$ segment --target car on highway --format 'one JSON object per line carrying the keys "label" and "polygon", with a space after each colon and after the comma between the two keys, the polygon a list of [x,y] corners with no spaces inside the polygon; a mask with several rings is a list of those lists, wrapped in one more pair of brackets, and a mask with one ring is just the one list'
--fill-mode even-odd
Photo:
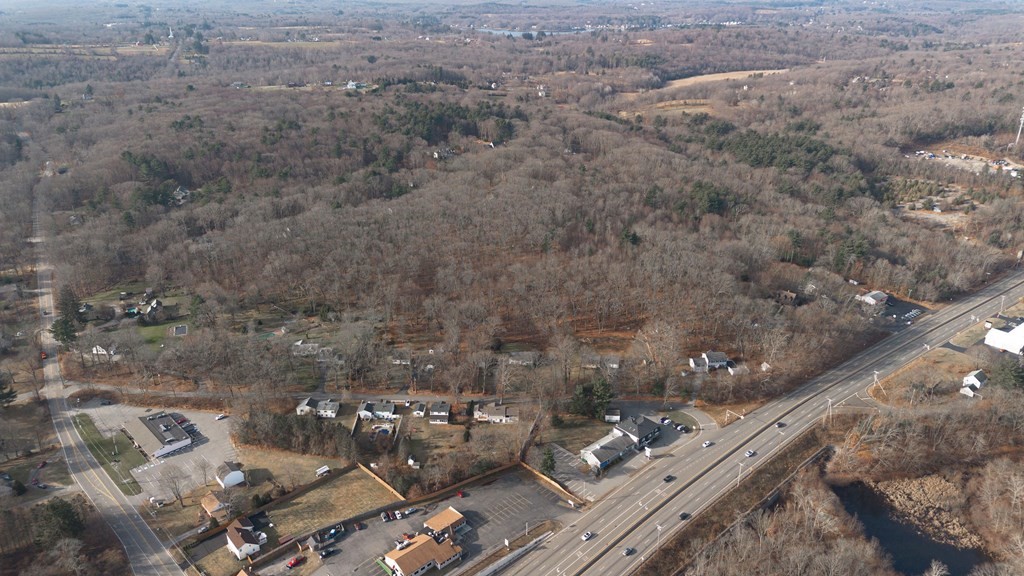
{"label": "car on highway", "polygon": [[622,555],[624,556],[628,556],[632,554],[633,554],[634,550],[630,547],[625,547],[622,551]]}
{"label": "car on highway", "polygon": [[752,450],[748,450],[745,452],[745,456],[749,458],[754,456],[758,453],[756,451]]}
{"label": "car on highway", "polygon": [[593,536],[592,532],[588,531],[583,534],[582,534],[581,538],[583,541],[587,541],[593,537]]}
{"label": "car on highway", "polygon": [[710,441],[707,441],[703,442],[702,446],[703,448],[707,448],[713,445],[713,442],[709,440]]}
{"label": "car on highway", "polygon": [[786,425],[787,424],[781,421],[780,421],[775,424],[776,428],[784,428]]}
{"label": "car on highway", "polygon": [[691,514],[687,512],[680,512],[679,517],[681,521],[685,521],[691,518]]}
{"label": "car on highway", "polygon": [[226,414],[222,413],[220,414],[218,414],[215,418],[215,420],[222,420],[228,417]]}
{"label": "car on highway", "polygon": [[297,567],[302,564],[306,560],[305,556],[299,555],[289,560],[286,565],[286,569],[292,569]]}
{"label": "car on highway", "polygon": [[675,476],[671,475],[666,475],[663,479],[663,481],[667,483],[672,481],[675,480]]}

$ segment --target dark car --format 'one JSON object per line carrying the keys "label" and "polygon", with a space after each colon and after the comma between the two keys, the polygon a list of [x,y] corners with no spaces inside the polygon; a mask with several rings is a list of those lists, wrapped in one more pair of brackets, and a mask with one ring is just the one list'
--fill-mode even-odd
{"label": "dark car", "polygon": [[675,476],[671,475],[668,475],[663,478],[664,483],[665,482],[672,482],[674,479],[675,481]]}
{"label": "dark car", "polygon": [[333,548],[330,548],[322,550],[319,553],[319,557],[322,559],[326,558],[332,555],[337,552],[337,549]]}
{"label": "dark car", "polygon": [[786,426],[787,425],[783,422],[779,421],[774,425],[778,428],[782,428]]}
{"label": "dark car", "polygon": [[47,461],[46,460],[42,460],[44,461],[39,462],[36,467],[41,469],[47,465]]}
{"label": "dark car", "polygon": [[680,520],[685,521],[691,518],[691,514],[687,512],[681,512],[679,515]]}

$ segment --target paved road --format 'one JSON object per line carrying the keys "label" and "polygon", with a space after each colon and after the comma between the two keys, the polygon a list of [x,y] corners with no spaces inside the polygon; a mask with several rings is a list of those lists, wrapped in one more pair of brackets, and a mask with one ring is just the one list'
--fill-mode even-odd
{"label": "paved road", "polygon": [[[865,396],[877,370],[882,378],[973,324],[1000,311],[1004,294],[1007,305],[1024,296],[1024,273],[1016,271],[1004,279],[990,285],[965,300],[918,320],[916,324],[872,347],[793,392],[766,405],[724,429],[701,432],[701,439],[715,443],[706,449],[695,443],[653,451],[658,458],[627,484],[587,510],[577,521],[557,534],[505,573],[535,576],[630,574],[683,524],[679,513],[698,514],[736,484],[740,476],[766,461],[792,439],[835,409]],[[588,542],[580,536],[588,530],[595,534]],[[622,555],[626,546],[636,550],[632,555]],[[662,480],[668,473],[677,477],[669,483]],[[748,449],[757,452],[752,458],[743,455]]]}
{"label": "paved road", "polygon": [[[53,319],[52,268],[45,262],[44,251],[40,246],[37,274],[40,309],[45,312],[40,318],[41,340],[51,359],[44,361],[45,392],[55,429],[72,477],[113,530],[125,549],[133,571],[137,576],[181,576],[183,572],[172,559],[160,541],[134,508],[92,456],[71,421],[71,413],[66,402],[65,389],[56,356],[56,346],[47,330]],[[35,242],[42,242],[38,199],[34,223]]]}

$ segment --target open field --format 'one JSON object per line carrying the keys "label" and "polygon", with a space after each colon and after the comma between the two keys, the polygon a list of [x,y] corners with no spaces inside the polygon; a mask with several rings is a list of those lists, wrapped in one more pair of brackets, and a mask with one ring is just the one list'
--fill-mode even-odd
{"label": "open field", "polygon": [[85,414],[78,414],[72,418],[75,426],[86,445],[107,474],[118,486],[125,495],[135,495],[141,493],[141,488],[129,470],[146,463],[146,459],[129,442],[123,435],[116,434],[111,438],[105,438],[97,429],[91,417]]}
{"label": "open field", "polygon": [[272,479],[278,482],[287,489],[291,489],[300,485],[305,484],[315,479],[315,470],[324,465],[335,468],[340,465],[336,459],[304,455],[281,451],[262,449],[240,444],[237,448],[237,460],[243,463],[249,483],[253,485],[257,485]]}
{"label": "open field", "polygon": [[926,402],[950,402],[964,399],[958,392],[964,375],[971,371],[979,368],[977,361],[962,353],[944,348],[935,348],[881,381],[881,386],[875,386],[868,390],[874,399],[885,404],[896,406],[903,406]]}
{"label": "open field", "polygon": [[790,69],[782,69],[751,70],[709,74],[700,75],[668,81],[663,89],[673,89],[691,86],[709,82],[744,79],[759,76],[766,76],[785,73]]}
{"label": "open field", "polygon": [[764,401],[753,401],[727,405],[709,405],[703,404],[699,406],[700,410],[707,414],[715,420],[719,427],[724,427],[739,419],[736,414],[743,415],[756,409],[764,404]]}
{"label": "open field", "polygon": [[375,479],[361,469],[357,468],[319,487],[277,507],[272,507],[268,513],[280,537],[289,536],[294,537],[343,519],[348,518],[389,503],[399,501],[396,497]]}
{"label": "open field", "polygon": [[576,415],[567,414],[562,416],[564,423],[557,428],[551,425],[549,419],[545,418],[541,427],[541,431],[538,436],[538,441],[557,443],[571,453],[578,454],[582,449],[596,441],[610,432],[613,425],[605,422]]}

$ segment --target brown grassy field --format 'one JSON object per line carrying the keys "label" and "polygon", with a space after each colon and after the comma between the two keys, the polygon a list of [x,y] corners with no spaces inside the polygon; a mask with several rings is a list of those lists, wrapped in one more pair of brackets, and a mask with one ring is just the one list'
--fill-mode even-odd
{"label": "brown grassy field", "polygon": [[609,433],[612,428],[612,424],[576,415],[563,415],[564,424],[557,428],[550,425],[550,420],[546,418],[541,426],[541,431],[538,435],[538,441],[556,443],[572,453],[577,453],[584,448]]}
{"label": "brown grassy field", "polygon": [[871,387],[869,393],[877,401],[894,406],[903,406],[924,401],[939,403],[957,400],[962,377],[969,372],[978,368],[977,361],[962,353],[943,348],[935,348],[888,377],[881,380],[880,385]]}

